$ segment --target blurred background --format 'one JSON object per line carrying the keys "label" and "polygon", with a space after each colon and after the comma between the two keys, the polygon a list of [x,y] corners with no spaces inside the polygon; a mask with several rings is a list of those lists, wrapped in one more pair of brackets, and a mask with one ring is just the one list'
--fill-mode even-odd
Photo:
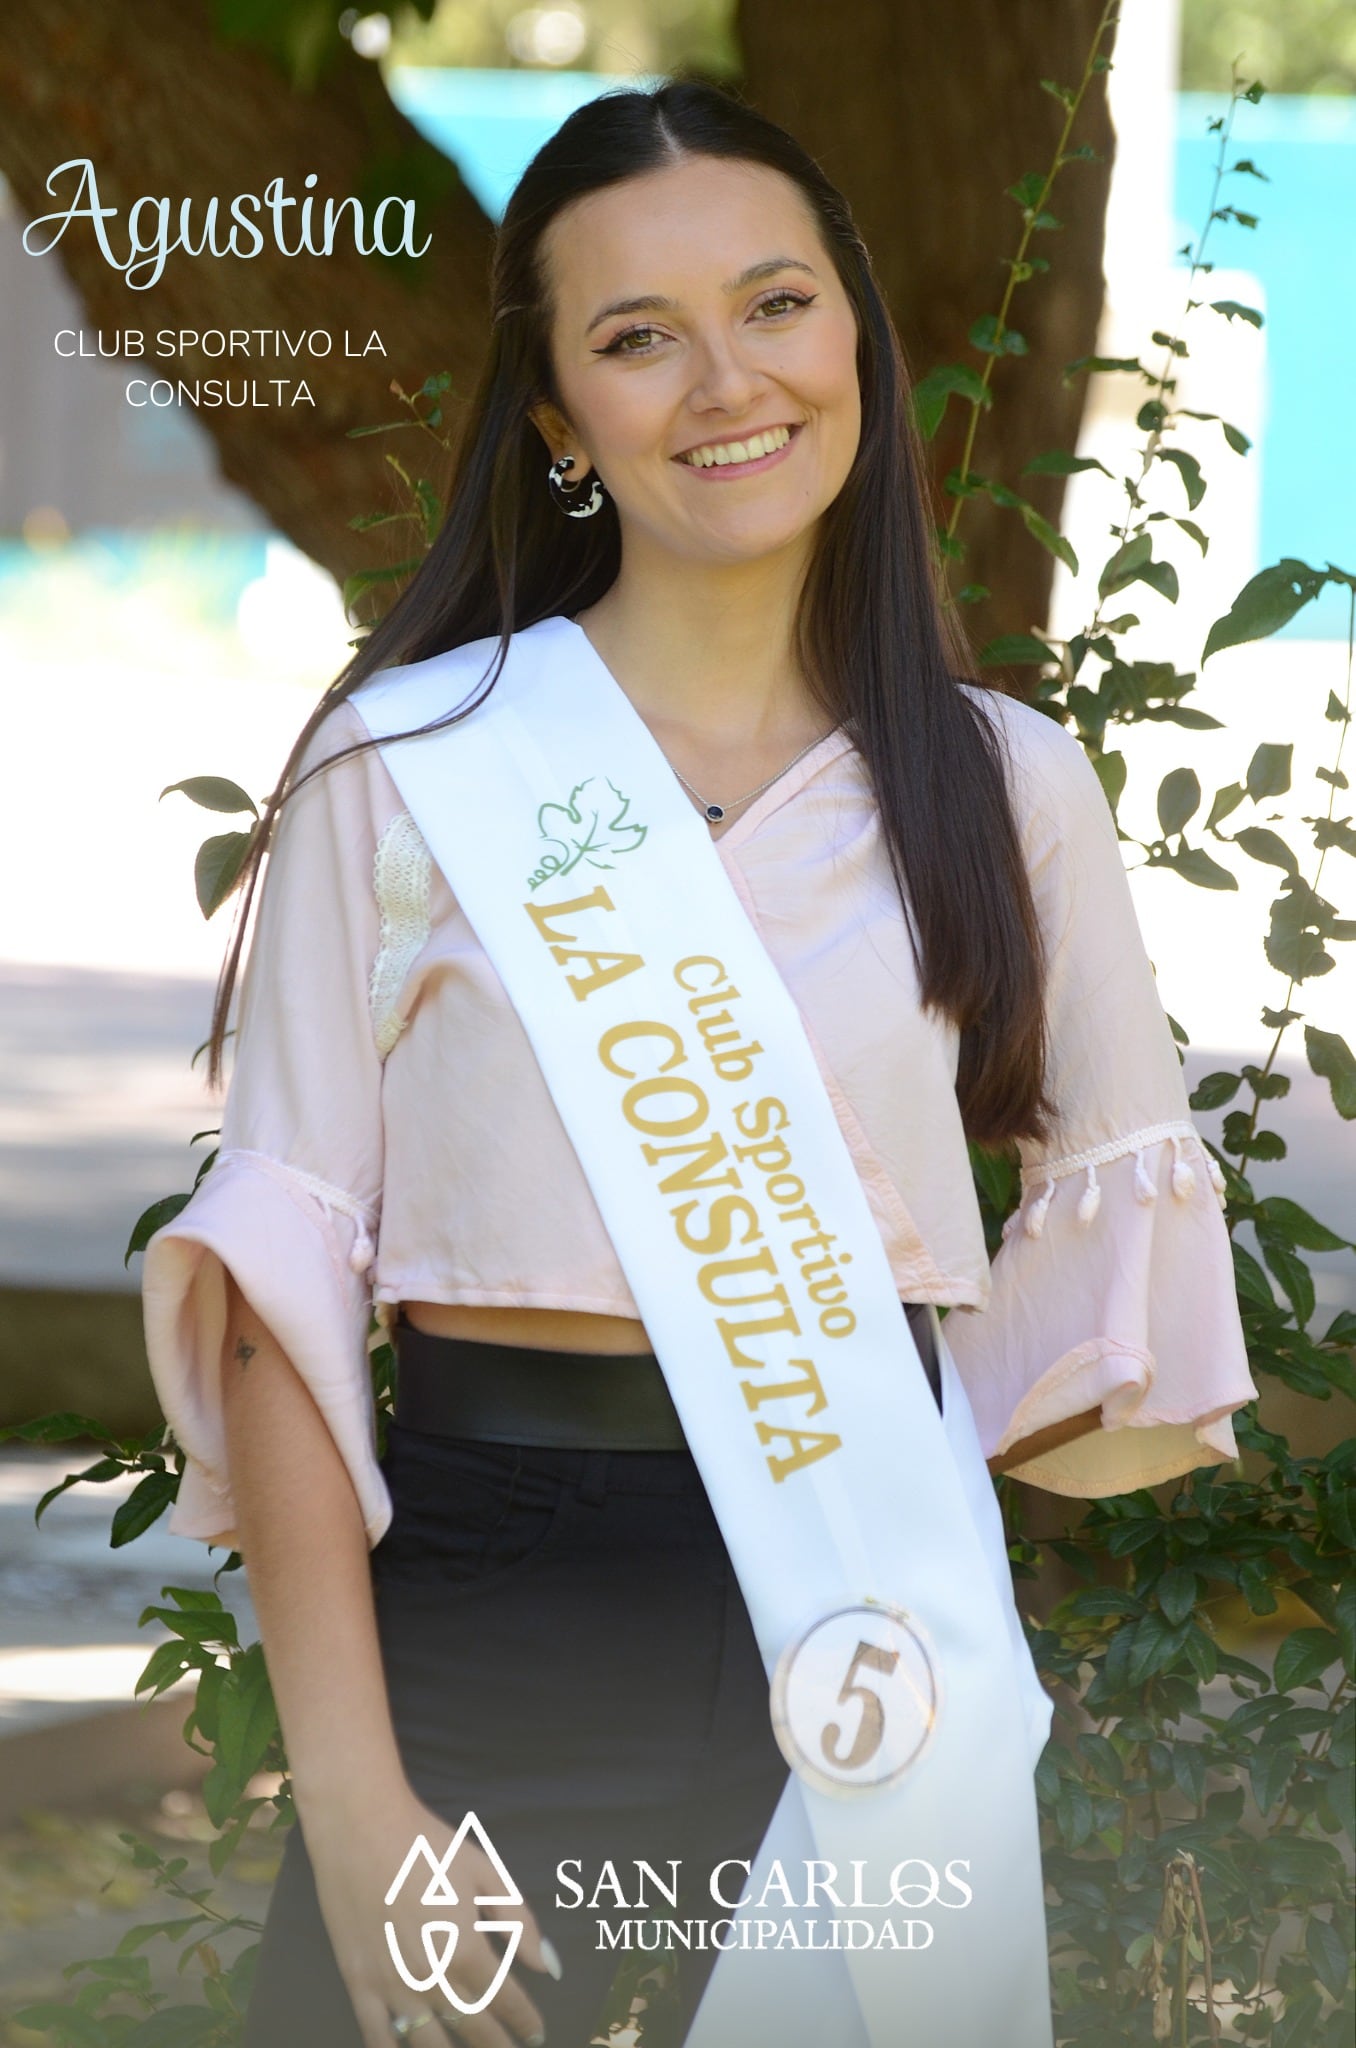
{"label": "blurred background", "polygon": [[[189,1056],[205,1036],[227,914],[205,922],[194,899],[193,855],[219,821],[161,789],[190,775],[223,774],[261,798],[352,636],[335,580],[384,559],[349,517],[392,502],[381,440],[347,440],[345,430],[394,416],[388,383],[450,371],[452,412],[482,350],[489,227],[531,153],[573,107],[602,90],[680,69],[734,82],[812,147],[855,205],[917,374],[965,356],[969,323],[995,304],[1017,227],[1005,186],[1048,161],[1062,112],[1039,80],[1077,77],[1100,10],[1085,0],[955,0],[944,10],[907,0],[433,0],[390,15],[297,0],[262,9],[226,0],[144,0],[136,19],[86,0],[25,0],[0,27],[0,711],[8,768],[0,845],[0,1424],[69,1408],[131,1431],[154,1422],[127,1236],[143,1207],[190,1184],[217,1117]],[[1260,309],[1265,324],[1196,314],[1179,396],[1239,428],[1252,447],[1238,456],[1209,421],[1188,439],[1212,487],[1200,512],[1210,553],[1173,534],[1184,590],[1174,608],[1140,585],[1147,652],[1197,671],[1206,630],[1256,569],[1287,555],[1356,569],[1356,423],[1345,359],[1356,322],[1356,14],[1332,1],[1125,0],[1105,100],[1094,92],[1083,131],[1113,163],[1070,168],[1050,276],[1013,309],[1031,349],[1001,366],[978,466],[1012,480],[1039,449],[1068,446],[1108,467],[1022,484],[1071,539],[1085,573],[1060,568],[1013,521],[975,520],[976,638],[1039,629],[1071,635],[1090,613],[1143,393],[1131,376],[1058,377],[1082,355],[1158,358],[1151,334],[1178,329],[1186,284],[1183,256],[1215,206],[1208,296]],[[35,1532],[32,1507],[75,1453],[0,1446],[0,1824],[41,1797],[77,1799],[131,1771],[150,1787],[184,1767],[175,1703],[157,1716],[126,1704],[156,1635],[135,1620],[161,1583],[206,1584],[219,1556],[159,1533],[109,1553],[109,1487],[73,1489]],[[130,293],[84,234],[35,259],[20,239],[53,164],[89,154],[106,204],[148,193],[232,193],[324,163],[329,190],[412,192],[436,239],[419,279],[358,264],[171,262],[155,290]],[[1241,776],[1259,742],[1292,742],[1302,809],[1334,739],[1323,708],[1345,675],[1347,612],[1336,600],[1306,609],[1283,634],[1212,660],[1194,701],[1223,722],[1206,735],[1153,724],[1129,732],[1127,822],[1148,836],[1159,775],[1188,758],[1208,790]],[[1235,894],[1204,893],[1161,871],[1132,879],[1166,1005],[1189,1034],[1191,1078],[1267,1044],[1259,1010],[1284,994],[1259,953],[1272,886],[1255,866]],[[1286,1190],[1347,1236],[1356,1234],[1350,1137],[1307,1068],[1288,1063]],[[225,365],[200,344],[153,368],[119,353],[126,328],[205,334],[229,326],[333,335],[329,358]],[[232,411],[129,400],[131,378],[306,377],[316,404]],[[1238,108],[1229,159],[1253,164],[1213,198],[1214,122],[1228,110],[1234,61],[1267,95]],[[1313,1021],[1351,1034],[1356,980],[1343,963],[1311,991]],[[1356,1305],[1350,1261],[1315,1257],[1321,1311]],[[934,447],[938,479],[957,458],[949,422]],[[374,331],[387,353],[342,355]]]}

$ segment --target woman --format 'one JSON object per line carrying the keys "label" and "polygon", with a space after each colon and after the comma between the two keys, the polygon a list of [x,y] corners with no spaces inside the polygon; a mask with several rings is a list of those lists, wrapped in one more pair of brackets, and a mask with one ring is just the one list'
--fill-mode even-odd
{"label": "woman", "polygon": [[[467,420],[447,522],[423,569],[316,711],[293,751],[244,991],[220,1156],[186,1209],[150,1243],[144,1281],[149,1352],[164,1408],[188,1460],[170,1527],[243,1551],[292,1769],[298,1814],[268,1919],[246,2041],[378,2045],[436,2021],[473,2048],[588,2041],[617,1961],[598,1933],[644,1863],[662,1878],[754,1858],[788,1778],[768,1713],[767,1672],[724,1538],[623,1271],[515,1009],[429,847],[363,717],[367,678],[477,643],[541,647],[608,673],[665,757],[803,1017],[932,1391],[953,1423],[968,1399],[989,1464],[1066,1494],[1112,1494],[1235,1455],[1229,1413],[1252,1397],[1210,1163],[1191,1127],[1177,1058],[1135,927],[1112,822],[1082,750],[1046,718],[966,683],[936,605],[899,346],[844,200],[789,136],[708,86],[610,94],[575,113],[526,170],[496,243],[491,356]],[[524,1895],[522,1945],[484,2010],[453,2010],[429,1977],[414,1886],[385,1897],[420,1834],[441,1860],[471,1809]],[[505,1892],[490,1849],[468,1838],[451,1864],[449,1983],[472,2005],[501,1965],[471,1897]],[[1024,1204],[990,1276],[965,1141],[1021,1146]],[[372,1302],[399,1350],[395,1420],[378,1461],[366,1343]],[[270,805],[213,1021],[218,1061],[241,937],[277,804]],[[988,1487],[977,1507],[1014,1642],[1020,1638]],[[678,1987],[690,2018],[716,1956],[682,1953]],[[1023,1707],[1036,1748],[1049,1715],[1031,1681]]]}

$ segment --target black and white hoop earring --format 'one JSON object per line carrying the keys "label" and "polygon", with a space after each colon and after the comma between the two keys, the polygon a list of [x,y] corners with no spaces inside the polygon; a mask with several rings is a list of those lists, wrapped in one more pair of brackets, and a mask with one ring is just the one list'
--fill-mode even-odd
{"label": "black and white hoop earring", "polygon": [[558,506],[572,518],[589,518],[600,509],[603,502],[605,488],[600,477],[594,475],[589,496],[580,505],[570,502],[584,487],[580,482],[567,486],[563,481],[565,472],[574,467],[574,457],[565,454],[551,465],[547,476],[552,496]]}

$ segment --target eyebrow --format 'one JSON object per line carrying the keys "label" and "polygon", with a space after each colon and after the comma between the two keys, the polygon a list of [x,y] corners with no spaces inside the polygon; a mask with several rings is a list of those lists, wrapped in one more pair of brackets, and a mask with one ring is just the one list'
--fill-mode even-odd
{"label": "eyebrow", "polygon": [[[810,265],[800,260],[784,256],[778,256],[756,263],[722,286],[723,293],[731,295],[765,278],[787,269],[799,270],[812,277],[818,276]],[[613,302],[599,310],[588,325],[584,333],[589,334],[606,319],[623,314],[642,312],[677,310],[678,301],[662,295],[648,295]]]}

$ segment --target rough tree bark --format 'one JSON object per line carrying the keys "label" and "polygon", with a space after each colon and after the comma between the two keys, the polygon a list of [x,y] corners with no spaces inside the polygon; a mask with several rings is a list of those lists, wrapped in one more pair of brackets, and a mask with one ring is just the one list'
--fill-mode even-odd
{"label": "rough tree bark", "polygon": [[268,235],[256,259],[171,256],[158,285],[135,292],[103,258],[88,222],[73,223],[46,262],[60,259],[83,300],[90,328],[328,330],[340,351],[346,328],[359,348],[375,328],[389,353],[357,359],[219,358],[191,349],[156,370],[169,376],[306,377],[317,404],[259,410],[201,409],[197,416],[215,443],[222,474],[252,498],[276,527],[338,577],[374,563],[374,536],[349,531],[347,518],[390,501],[383,439],[349,441],[345,430],[399,413],[386,389],[393,377],[412,390],[432,371],[451,370],[454,390],[467,390],[487,347],[487,274],[491,227],[450,164],[394,109],[376,68],[344,48],[313,91],[296,90],[264,54],[217,40],[205,0],[139,0],[134,15],[103,0],[14,0],[0,42],[0,165],[25,213],[35,218],[69,204],[74,182],[68,173],[54,199],[44,188],[49,172],[68,158],[94,161],[101,203],[123,210],[109,228],[116,244],[128,207],[144,194],[191,199],[197,225],[207,198],[259,192],[275,174],[295,196],[314,171],[319,195],[360,194],[370,206],[391,191],[417,196],[420,231],[435,238],[426,258],[402,267],[358,254],[345,234],[327,259],[282,257]]}
{"label": "rough tree bark", "polygon": [[[974,318],[997,308],[1021,218],[1004,189],[1029,170],[1046,170],[1064,112],[1038,81],[1078,82],[1104,0],[949,0],[738,0],[738,29],[750,99],[808,146],[850,201],[886,293],[915,378],[954,360],[983,365],[966,340]],[[1093,351],[1103,297],[1102,238],[1113,140],[1102,81],[1084,105],[1079,134],[1105,161],[1068,166],[1054,190],[1053,211],[1065,227],[1035,238],[1052,271],[1017,290],[1012,320],[1031,345],[1028,357],[1003,359],[995,368],[996,404],[982,422],[971,466],[1017,488],[1055,522],[1064,487],[1058,478],[1018,478],[1023,462],[1044,449],[1074,446],[1083,404],[1083,380],[1066,392],[1057,374],[1063,365]],[[967,609],[965,622],[976,641],[1041,624],[1047,609],[1053,560],[1012,514],[979,497],[964,512],[965,578],[988,586],[992,599]],[[939,518],[951,509],[939,486],[962,452],[956,401],[931,451]]]}
{"label": "rough tree bark", "polygon": [[[344,50],[313,91],[296,90],[262,53],[216,39],[207,0],[138,0],[135,28],[104,0],[14,0],[0,45],[0,166],[28,215],[52,211],[44,180],[55,165],[74,155],[95,161],[103,202],[124,209],[145,193],[228,200],[279,175],[294,194],[314,170],[320,194],[416,192],[429,255],[401,272],[340,246],[328,260],[171,258],[157,287],[134,293],[103,259],[87,223],[68,230],[57,249],[95,327],[309,329],[379,331],[390,354],[353,361],[334,355],[309,380],[316,408],[200,411],[226,478],[247,492],[280,530],[338,576],[374,562],[374,536],[351,533],[346,520],[387,500],[382,440],[346,440],[345,429],[388,415],[391,376],[411,388],[432,370],[449,369],[455,393],[469,391],[484,355],[489,224],[448,163],[394,110],[375,68]],[[1037,80],[1076,78],[1099,12],[1098,0],[953,0],[945,10],[915,0],[740,0],[738,21],[751,99],[803,139],[850,196],[917,372],[965,356],[970,321],[996,304],[1018,217],[1003,187],[1049,158],[1061,112]],[[1080,165],[1066,171],[1055,202],[1066,229],[1041,239],[1054,271],[1019,294],[1015,315],[1032,353],[997,368],[1000,403],[983,426],[974,466],[1012,482],[1030,453],[1074,442],[1083,394],[1059,388],[1058,367],[1092,348],[1102,293],[1100,258],[1107,167]],[[978,638],[1041,621],[1049,590],[1050,560],[1014,519],[977,500],[967,509],[968,575],[994,594],[967,617]],[[1082,138],[1110,154],[1104,96],[1096,92]],[[190,349],[169,371],[189,377],[222,373],[221,360]],[[933,446],[935,480],[954,464],[960,450],[953,426]],[[1041,478],[1027,492],[1049,517],[1058,515],[1060,481]],[[236,374],[288,375],[288,362],[236,362]]]}

